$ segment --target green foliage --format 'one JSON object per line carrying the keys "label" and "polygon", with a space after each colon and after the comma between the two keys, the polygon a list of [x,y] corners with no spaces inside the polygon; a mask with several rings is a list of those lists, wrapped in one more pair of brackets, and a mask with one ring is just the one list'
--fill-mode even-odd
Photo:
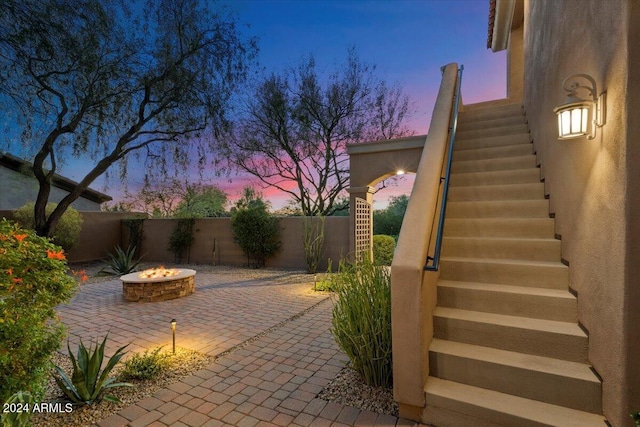
{"label": "green foliage", "polygon": [[324,247],[325,225],[325,217],[303,217],[303,244],[305,255],[305,259],[307,266],[307,272],[311,274],[316,273],[318,265],[325,252]]}
{"label": "green foliage", "polygon": [[181,262],[185,251],[189,251],[192,244],[195,239],[193,229],[195,222],[195,218],[180,218],[176,220],[176,225],[169,238],[168,250],[172,252],[174,255],[176,262]]}
{"label": "green foliage", "polygon": [[226,216],[225,206],[227,202],[227,194],[220,189],[214,186],[201,186],[187,185],[185,193],[181,201],[177,206],[174,216],[181,218],[196,218],[219,217]]}
{"label": "green foliage", "polygon": [[61,248],[53,244],[46,238],[39,237],[33,231],[20,228],[16,223],[3,219],[0,223],[0,379],[0,402],[4,402],[13,394],[21,390],[28,391],[37,399],[42,396],[52,353],[58,349],[63,335],[63,325],[56,317],[55,306],[70,300],[77,288],[75,281],[67,274],[66,260]]}
{"label": "green foliage", "polygon": [[236,207],[232,209],[231,226],[235,241],[241,248],[247,257],[249,266],[257,268],[264,267],[267,258],[275,254],[279,249],[281,245],[279,238],[279,226],[277,218],[270,214],[267,210],[268,206],[256,192],[250,188],[245,188],[243,197],[237,202]]}
{"label": "green foliage", "polygon": [[159,347],[151,351],[147,350],[142,354],[138,353],[135,354],[125,361],[124,368],[118,377],[122,380],[142,380],[151,379],[156,377],[165,370],[169,363],[170,354],[166,353],[160,353],[163,347]]}
{"label": "green foliage", "polygon": [[[83,220],[78,211],[70,206],[64,213],[59,221],[50,234],[50,236],[55,244],[60,246],[67,251],[75,246],[79,237]],[[34,210],[35,202],[30,202],[14,211],[14,218],[23,226],[30,229],[35,229]],[[58,205],[55,203],[48,203],[45,209],[46,215],[49,216]]]}
{"label": "green foliage", "polygon": [[391,296],[390,275],[387,268],[376,266],[365,259],[356,265],[342,264],[337,278],[334,282],[337,299],[333,309],[332,332],[338,345],[348,356],[354,369],[359,372],[366,383],[375,386],[391,386],[392,380]]}
{"label": "green foliage", "polygon": [[396,239],[398,237],[406,209],[409,201],[409,197],[405,195],[394,197],[390,197],[390,203],[386,209],[374,211],[373,222],[374,234],[380,234],[392,236]]}
{"label": "green foliage", "polygon": [[329,292],[333,292],[335,288],[335,284],[334,283],[339,276],[333,273],[332,265],[332,261],[329,257],[328,261],[328,265],[326,274],[322,276],[321,280],[314,283],[314,291]]}
{"label": "green foliage", "polygon": [[636,426],[640,427],[640,411],[632,414],[631,415],[632,419],[635,421],[636,425]]}
{"label": "green foliage", "polygon": [[104,394],[109,389],[119,387],[133,387],[131,383],[117,382],[115,378],[109,378],[109,374],[125,354],[124,350],[126,346],[120,347],[108,361],[104,369],[100,371],[104,358],[104,350],[107,339],[108,334],[98,347],[97,342],[95,351],[92,346],[88,350],[81,341],[77,351],[77,357],[73,356],[68,342],[67,344],[68,350],[73,366],[73,372],[70,378],[61,367],[55,366],[56,375],[53,376],[57,384],[67,397],[74,403],[83,405],[104,400],[115,402],[120,402],[117,398]]}
{"label": "green foliage", "polygon": [[144,221],[144,218],[130,218],[122,221],[123,225],[128,229],[129,233],[129,247],[133,246],[139,250],[142,246]]}
{"label": "green foliage", "polygon": [[114,254],[109,253],[108,258],[106,262],[107,266],[98,272],[99,275],[114,276],[121,276],[133,272],[139,264],[141,260],[139,259],[136,261],[133,260],[136,250],[136,246],[129,246],[126,251],[120,248],[120,246],[116,246],[115,249],[116,253]]}
{"label": "green foliage", "polygon": [[393,260],[396,243],[394,238],[392,236],[384,235],[373,235],[373,260],[375,265],[390,266]]}
{"label": "green foliage", "polygon": [[11,404],[19,405],[21,409],[25,408],[25,404],[27,409],[19,411],[9,411],[0,413],[0,425],[3,427],[26,427],[31,425],[30,418],[32,413],[31,409],[36,402],[32,395],[27,392],[18,391],[11,396],[6,402],[6,404],[13,405]]}

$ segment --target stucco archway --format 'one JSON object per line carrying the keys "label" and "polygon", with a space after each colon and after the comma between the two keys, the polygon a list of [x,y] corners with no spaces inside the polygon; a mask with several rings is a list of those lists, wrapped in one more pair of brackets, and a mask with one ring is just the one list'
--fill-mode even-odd
{"label": "stucco archway", "polygon": [[355,255],[356,251],[361,252],[367,248],[371,257],[373,229],[372,206],[374,190],[373,185],[381,180],[397,174],[399,171],[415,173],[419,163],[426,138],[426,135],[415,136],[358,144],[349,145],[346,150],[350,157],[350,253]]}

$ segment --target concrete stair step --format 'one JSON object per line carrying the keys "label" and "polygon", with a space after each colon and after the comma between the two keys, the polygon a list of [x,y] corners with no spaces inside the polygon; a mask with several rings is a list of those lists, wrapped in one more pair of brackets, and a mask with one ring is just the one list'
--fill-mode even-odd
{"label": "concrete stair step", "polygon": [[454,152],[453,162],[459,161],[476,160],[501,158],[525,156],[533,154],[533,145],[530,143],[523,143],[514,145],[486,148],[473,149],[457,151]]}
{"label": "concrete stair step", "polygon": [[515,115],[491,119],[475,120],[477,121],[472,120],[466,121],[463,119],[458,121],[456,130],[461,132],[504,127],[517,126],[515,125],[527,124],[526,116],[519,114]]}
{"label": "concrete stair step", "polygon": [[442,251],[441,253],[443,257],[460,257],[506,259],[536,261],[546,261],[553,262],[561,259],[561,241],[556,239],[520,238],[478,237],[451,237],[444,235],[443,240]]}
{"label": "concrete stair step", "polygon": [[422,422],[426,424],[441,427],[458,427],[462,426],[485,427],[502,427],[507,426],[530,427],[607,427],[604,416],[533,400],[433,377],[428,377],[425,387],[427,405],[423,414]]}
{"label": "concrete stair step", "polygon": [[540,356],[580,363],[588,363],[588,338],[584,331],[575,323],[506,315],[449,308],[437,306],[434,311],[433,317],[434,331],[434,338],[447,340]]}
{"label": "concrete stair step", "polygon": [[452,218],[450,215],[451,211],[448,206],[444,229],[444,237],[493,237],[516,238],[554,238],[555,223],[553,219],[548,217],[544,218]]}
{"label": "concrete stair step", "polygon": [[454,257],[441,257],[440,272],[440,278],[444,280],[481,282],[540,288],[566,290],[568,289],[568,267],[560,262],[513,260],[503,259]]}
{"label": "concrete stair step", "polygon": [[483,388],[591,413],[602,413],[601,390],[601,382],[590,369],[589,365],[544,357],[496,349],[452,341],[433,339],[429,349],[429,368],[431,376],[446,380]]}
{"label": "concrete stair step", "polygon": [[502,171],[537,168],[537,160],[535,155],[530,154],[530,155],[510,157],[489,159],[452,161],[451,173],[470,173],[477,172]]}
{"label": "concrete stair step", "polygon": [[531,143],[531,138],[528,132],[523,133],[498,136],[482,137],[473,139],[455,140],[454,151],[456,151],[496,147]]}
{"label": "concrete stair step", "polygon": [[567,290],[547,289],[488,283],[439,280],[437,288],[438,306],[474,311],[567,322],[577,322],[577,298]]}
{"label": "concrete stair step", "polygon": [[526,200],[484,201],[452,201],[447,203],[446,212],[446,219],[455,218],[549,218],[549,211],[548,200],[541,199],[539,200]]}
{"label": "concrete stair step", "polygon": [[540,182],[540,170],[536,167],[531,168],[512,170],[462,173],[451,173],[449,182],[450,188],[455,187],[469,186],[486,185],[514,184],[527,183],[536,183]]}
{"label": "concrete stair step", "polygon": [[511,184],[458,187],[450,187],[448,194],[448,201],[471,201],[526,200],[539,200],[544,199],[544,184],[539,182],[537,183]]}
{"label": "concrete stair step", "polygon": [[524,117],[524,111],[521,104],[509,104],[507,105],[497,106],[485,108],[462,110],[460,113],[460,122],[466,122],[488,120],[516,116],[520,116]]}
{"label": "concrete stair step", "polygon": [[474,139],[495,136],[526,133],[529,131],[527,123],[520,123],[508,126],[500,126],[471,130],[462,130],[457,127],[456,136],[456,140]]}

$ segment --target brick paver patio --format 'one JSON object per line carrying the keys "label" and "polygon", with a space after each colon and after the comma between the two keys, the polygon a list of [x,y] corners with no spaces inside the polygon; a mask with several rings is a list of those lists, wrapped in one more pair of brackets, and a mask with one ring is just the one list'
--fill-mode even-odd
{"label": "brick paver patio", "polygon": [[232,351],[205,368],[99,422],[99,427],[140,426],[285,426],[376,426],[415,425],[411,422],[323,400],[316,397],[344,366],[347,359],[337,346],[329,330],[332,304],[327,294],[312,292],[309,276],[277,271],[262,273],[263,277],[250,279],[228,269],[214,270],[196,275],[196,292],[187,298],[155,303],[127,303],[123,299],[119,280],[84,285],[70,304],[59,309],[60,317],[68,327],[73,349],[80,337],[86,342],[109,333],[107,354],[111,354],[117,347],[131,343],[129,349],[133,352],[171,343],[170,319],[177,319],[177,345],[215,356],[228,350]]}

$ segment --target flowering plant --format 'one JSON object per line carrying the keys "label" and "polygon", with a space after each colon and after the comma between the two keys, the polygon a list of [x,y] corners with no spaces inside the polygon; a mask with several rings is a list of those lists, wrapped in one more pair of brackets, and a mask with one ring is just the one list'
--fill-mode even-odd
{"label": "flowering plant", "polygon": [[63,250],[45,238],[37,236],[33,231],[23,229],[15,223],[3,218],[0,222],[0,379],[0,403],[19,390],[28,391],[37,397],[41,395],[49,366],[50,355],[58,349],[63,335],[63,325],[56,316],[55,307],[71,298],[77,288],[76,282],[67,272],[66,259]]}

